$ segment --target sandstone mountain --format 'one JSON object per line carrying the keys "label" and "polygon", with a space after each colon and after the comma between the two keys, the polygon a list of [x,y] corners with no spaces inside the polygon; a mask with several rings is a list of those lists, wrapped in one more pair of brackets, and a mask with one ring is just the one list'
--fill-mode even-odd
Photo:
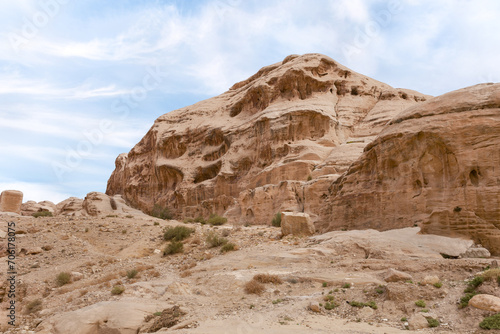
{"label": "sandstone mountain", "polygon": [[322,230],[374,228],[380,230],[399,228],[419,224],[423,232],[451,236],[466,236],[485,246],[495,255],[500,253],[500,84],[482,84],[448,93],[410,108],[396,116],[376,139],[366,147],[362,156],[350,167],[349,171],[331,186],[321,225]]}
{"label": "sandstone mountain", "polygon": [[314,221],[321,221],[320,212],[331,184],[362,154],[363,150],[395,115],[411,106],[418,105],[431,97],[406,89],[397,89],[352,71],[323,55],[309,54],[301,56],[289,56],[279,63],[263,68],[250,78],[235,85],[226,93],[191,106],[170,112],[158,118],[143,139],[127,154],[120,155],[116,161],[116,168],[108,182],[107,195],[120,194],[133,207],[149,212],[155,204],[171,208],[177,218],[187,218],[214,213],[222,214],[236,222],[255,224],[269,224],[273,215],[279,211],[289,210],[309,213]]}

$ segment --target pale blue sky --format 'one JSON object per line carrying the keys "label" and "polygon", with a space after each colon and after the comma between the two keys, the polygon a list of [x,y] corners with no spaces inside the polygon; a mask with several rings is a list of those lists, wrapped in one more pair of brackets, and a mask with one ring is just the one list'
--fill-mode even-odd
{"label": "pale blue sky", "polygon": [[500,2],[493,0],[394,1],[362,0],[270,0],[266,1],[246,0],[185,1],[153,0],[0,0],[0,190],[11,189],[23,190],[26,200],[50,200],[57,202],[71,196],[84,197],[89,191],[104,191],[118,154],[129,151],[143,136],[157,117],[167,112],[222,93],[234,83],[250,76],[263,66],[280,61],[289,54],[323,53],[356,71],[392,85],[435,95],[482,82],[498,82],[500,77],[498,58],[500,46]]}

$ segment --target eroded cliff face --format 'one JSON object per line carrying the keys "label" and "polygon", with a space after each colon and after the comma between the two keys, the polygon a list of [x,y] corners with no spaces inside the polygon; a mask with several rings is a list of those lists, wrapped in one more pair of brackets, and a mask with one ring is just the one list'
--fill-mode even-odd
{"label": "eroded cliff face", "polygon": [[282,62],[263,68],[252,77],[235,85],[224,94],[166,114],[158,118],[143,139],[127,154],[120,155],[116,162],[116,168],[108,182],[107,195],[121,194],[133,206],[147,212],[156,204],[169,207],[180,218],[219,213],[244,223],[269,224],[274,213],[281,210],[306,211],[315,220],[320,218],[320,210],[328,193],[328,188],[361,154],[364,148],[396,114],[429,98],[411,90],[397,89],[352,71],[323,55],[309,54],[302,56],[289,56]]}
{"label": "eroded cliff face", "polygon": [[351,229],[373,228],[379,230],[398,228],[420,224],[422,232],[450,236],[466,236],[485,246],[495,255],[500,253],[500,84],[482,84],[449,93],[410,108],[393,119],[387,127],[365,150],[361,157],[330,187],[326,205],[318,226],[324,231],[342,228]]}

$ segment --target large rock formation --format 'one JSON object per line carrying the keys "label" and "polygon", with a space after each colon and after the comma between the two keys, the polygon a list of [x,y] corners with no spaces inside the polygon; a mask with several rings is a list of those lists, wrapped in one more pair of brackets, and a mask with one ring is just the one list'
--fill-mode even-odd
{"label": "large rock formation", "polygon": [[286,210],[309,213],[314,222],[317,218],[331,183],[339,177],[363,151],[364,147],[380,132],[389,120],[404,109],[430,98],[411,90],[397,89],[352,71],[323,55],[309,54],[302,56],[289,56],[279,63],[265,67],[248,79],[236,84],[224,94],[166,114],[158,118],[143,139],[127,154],[120,155],[116,161],[116,168],[108,182],[106,194],[111,195],[120,194],[133,206],[148,213],[155,204],[169,207],[179,218],[218,213],[246,223],[269,224],[273,215],[278,211]]}
{"label": "large rock formation", "polygon": [[324,231],[341,228],[350,229],[372,228],[382,230],[412,226],[418,223],[422,228],[422,232],[450,236],[467,236],[486,247],[495,255],[500,253],[500,84],[482,84],[449,93],[410,108],[395,117],[380,135],[366,147],[363,154],[342,177],[332,184],[319,227]]}

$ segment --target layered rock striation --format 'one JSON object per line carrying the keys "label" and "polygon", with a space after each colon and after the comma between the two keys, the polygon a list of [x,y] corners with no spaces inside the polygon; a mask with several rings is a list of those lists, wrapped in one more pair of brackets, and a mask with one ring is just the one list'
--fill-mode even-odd
{"label": "layered rock striation", "polygon": [[301,56],[289,56],[279,63],[263,68],[250,78],[237,84],[221,95],[166,114],[158,118],[143,139],[127,154],[120,155],[116,161],[116,168],[109,180],[106,193],[110,195],[120,194],[133,207],[149,212],[155,204],[168,207],[180,218],[217,213],[238,220],[243,223],[269,224],[275,212],[288,210],[309,213],[313,221],[320,219],[320,213],[330,185],[360,156],[365,146],[374,139],[390,119],[408,107],[419,104],[430,97],[411,90],[397,89],[352,71],[323,55],[308,54]]}
{"label": "layered rock striation", "polygon": [[422,226],[422,232],[441,235],[469,237],[486,247],[495,255],[500,253],[500,84],[482,84],[448,93],[412,107],[397,115],[373,142],[366,147],[361,157],[355,161],[346,173],[331,185],[318,227],[324,231],[341,228],[350,229],[372,228],[382,230],[418,225]]}

